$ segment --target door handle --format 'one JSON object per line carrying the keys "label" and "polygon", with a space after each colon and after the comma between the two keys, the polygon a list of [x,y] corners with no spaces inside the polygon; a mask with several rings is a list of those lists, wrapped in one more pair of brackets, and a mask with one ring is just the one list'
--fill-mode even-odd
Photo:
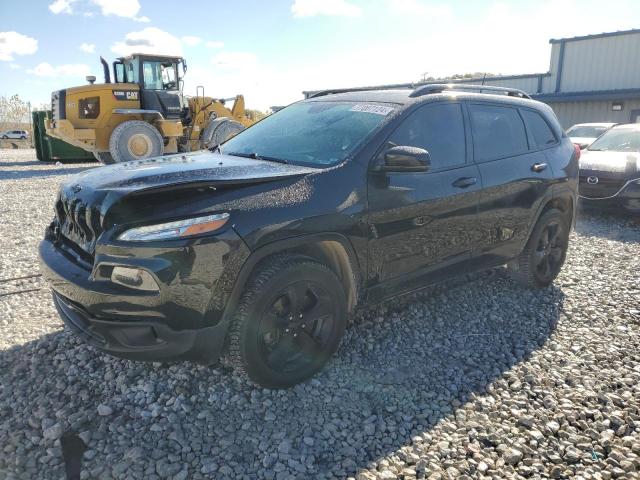
{"label": "door handle", "polygon": [[466,188],[473,185],[477,183],[477,178],[473,177],[462,177],[453,182],[452,185],[453,186],[457,188]]}
{"label": "door handle", "polygon": [[547,163],[536,163],[532,165],[531,170],[535,172],[541,172],[547,168]]}

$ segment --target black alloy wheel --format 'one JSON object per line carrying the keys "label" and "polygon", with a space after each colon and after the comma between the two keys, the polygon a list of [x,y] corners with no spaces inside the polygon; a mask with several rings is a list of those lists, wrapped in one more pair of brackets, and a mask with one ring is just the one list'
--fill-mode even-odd
{"label": "black alloy wheel", "polygon": [[564,263],[568,246],[570,218],[560,210],[550,209],[541,216],[537,222],[522,253],[509,263],[509,267],[516,280],[523,285],[530,288],[540,288],[545,287],[552,283],[558,275]]}
{"label": "black alloy wheel", "polygon": [[257,331],[262,358],[269,367],[279,372],[294,372],[312,363],[328,347],[336,319],[330,295],[320,283],[310,281],[299,280],[286,287],[283,291],[278,293],[276,298],[263,314]]}
{"label": "black alloy wheel", "polygon": [[552,221],[547,223],[540,233],[538,243],[534,255],[534,265],[536,272],[536,276],[543,282],[551,282],[558,274],[562,265],[563,256],[566,248],[565,233],[562,224],[558,221]]}
{"label": "black alloy wheel", "polygon": [[308,379],[325,365],[340,343],[346,324],[346,296],[340,281],[330,269],[310,258],[299,256],[278,256],[257,269],[245,289],[229,332],[229,357],[237,371],[261,386],[272,388],[286,388]]}

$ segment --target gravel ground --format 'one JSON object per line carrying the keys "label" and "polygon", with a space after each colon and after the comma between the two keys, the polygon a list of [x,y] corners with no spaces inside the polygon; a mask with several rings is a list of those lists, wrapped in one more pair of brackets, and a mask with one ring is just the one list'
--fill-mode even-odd
{"label": "gravel ground", "polygon": [[[104,356],[66,333],[52,306],[48,290],[39,277],[0,282],[0,478],[65,478],[59,437],[75,431],[86,444],[82,478],[346,478],[366,479],[423,478],[640,478],[640,224],[635,220],[591,211],[579,217],[565,268],[553,287],[533,292],[518,287],[499,268],[376,307],[355,317],[335,358],[319,376],[288,391],[263,390],[238,380],[221,366],[215,368],[186,363],[167,365],[137,363]],[[56,186],[65,176],[94,164],[57,165],[36,163],[33,151],[0,151],[0,208],[3,228],[0,237],[0,280],[37,274],[36,246],[51,215]]]}

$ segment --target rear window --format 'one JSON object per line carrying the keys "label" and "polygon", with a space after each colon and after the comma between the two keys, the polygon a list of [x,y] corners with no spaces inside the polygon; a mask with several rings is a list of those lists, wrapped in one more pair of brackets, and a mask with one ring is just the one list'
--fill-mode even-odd
{"label": "rear window", "polygon": [[470,104],[469,109],[473,134],[474,150],[474,156],[477,161],[487,161],[525,153],[528,149],[527,139],[524,124],[516,108],[479,104]]}
{"label": "rear window", "polygon": [[594,138],[598,137],[602,134],[607,131],[609,127],[601,126],[583,126],[577,125],[572,127],[567,131],[567,135],[571,137],[575,137]]}
{"label": "rear window", "polygon": [[539,113],[529,110],[521,110],[522,115],[534,142],[534,147],[543,148],[555,144],[557,140],[553,132],[544,118]]}

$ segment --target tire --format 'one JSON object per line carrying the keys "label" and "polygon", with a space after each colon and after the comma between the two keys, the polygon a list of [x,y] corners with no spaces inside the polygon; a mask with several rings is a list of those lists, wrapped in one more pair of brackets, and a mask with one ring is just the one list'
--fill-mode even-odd
{"label": "tire", "polygon": [[6,139],[4,140],[8,139],[8,136],[6,135],[4,135],[3,134],[2,139]]}
{"label": "tire", "polygon": [[22,140],[26,140],[26,136],[21,136],[20,139]]}
{"label": "tire", "polygon": [[202,148],[212,148],[226,141],[246,128],[239,122],[225,117],[213,118],[209,121],[202,134],[200,143]]}
{"label": "tire", "polygon": [[114,159],[113,158],[109,152],[93,152],[94,157],[101,163],[105,165],[110,165],[115,163]]}
{"label": "tire", "polygon": [[253,275],[242,296],[229,332],[229,358],[236,372],[247,377],[256,384],[268,388],[287,388],[310,378],[325,365],[338,347],[346,325],[347,304],[345,293],[336,275],[324,265],[306,257],[284,257],[277,257],[260,268]]}
{"label": "tire", "polygon": [[514,278],[521,284],[529,288],[543,288],[551,284],[559,273],[565,260],[567,251],[570,227],[564,214],[556,209],[551,209],[543,214],[538,220],[522,253],[509,265]]}
{"label": "tire", "polygon": [[117,126],[112,132],[109,143],[109,148],[112,159],[116,163],[144,159],[163,155],[164,151],[164,143],[163,138],[158,130],[152,125],[143,121],[134,120],[124,122]]}

